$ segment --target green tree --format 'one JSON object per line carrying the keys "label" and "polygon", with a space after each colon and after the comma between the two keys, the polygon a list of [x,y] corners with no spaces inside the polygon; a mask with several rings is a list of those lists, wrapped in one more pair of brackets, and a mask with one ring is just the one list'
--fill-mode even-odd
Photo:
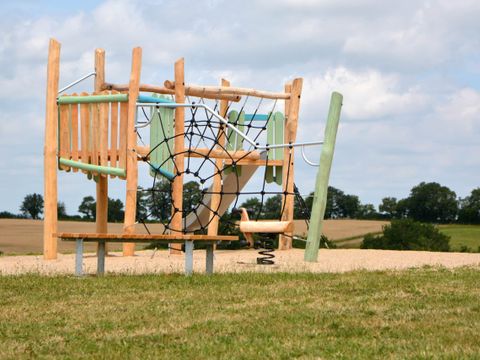
{"label": "green tree", "polygon": [[458,204],[455,192],[446,187],[434,182],[429,183],[421,182],[420,184],[412,188],[407,204],[408,216],[418,221],[427,222],[434,222],[447,223],[455,220],[458,210]]}
{"label": "green tree", "polygon": [[251,197],[253,198],[249,198],[239,206],[245,208],[248,210],[250,218],[253,220],[258,219],[256,218],[262,219],[264,218],[263,214],[262,205],[259,199],[255,197]]}
{"label": "green tree", "polygon": [[379,218],[379,215],[374,205],[372,204],[360,204],[357,209],[356,218],[361,219],[374,219]]}
{"label": "green tree", "polygon": [[23,215],[31,217],[33,219],[39,219],[39,215],[43,213],[44,201],[42,195],[34,193],[26,195],[20,207],[20,211],[21,211]]}
{"label": "green tree", "polygon": [[171,200],[171,183],[167,181],[161,181],[156,183],[152,191],[148,191],[146,197],[148,208],[153,219],[163,221],[169,218],[171,214],[172,205]]}
{"label": "green tree", "polygon": [[480,188],[475,188],[477,189],[472,190],[470,195],[465,198],[460,200],[460,209],[458,215],[458,220],[460,223],[475,224],[480,224]]}
{"label": "green tree", "polygon": [[202,198],[202,192],[198,183],[194,181],[190,181],[185,183],[183,187],[183,209],[184,215],[190,213],[193,209],[197,207],[200,202]]}
{"label": "green tree", "polygon": [[408,250],[446,251],[449,251],[449,241],[450,237],[442,233],[435,227],[431,224],[426,224],[415,221],[411,219],[402,219],[400,220],[393,220],[390,225],[384,226],[382,235],[377,236],[369,235],[365,236],[361,248],[368,249]]}
{"label": "green tree", "polygon": [[84,197],[78,209],[79,213],[83,214],[85,219],[91,220],[95,219],[96,215],[96,203],[95,199],[91,196],[88,196]]}
{"label": "green tree", "polygon": [[396,218],[397,216],[397,207],[398,203],[397,202],[397,198],[393,197],[386,197],[382,199],[382,203],[379,206],[379,211],[384,214],[389,218]]}
{"label": "green tree", "polygon": [[266,200],[263,207],[263,214],[262,214],[264,219],[279,220],[281,215],[282,205],[282,195],[277,194],[279,195],[272,196],[266,199]]}
{"label": "green tree", "polygon": [[108,221],[111,222],[122,222],[124,219],[124,205],[120,199],[116,199],[108,198]]}
{"label": "green tree", "polygon": [[148,216],[148,198],[147,193],[140,188],[139,188],[137,192],[136,209],[136,219],[139,220],[145,220]]}
{"label": "green tree", "polygon": [[69,216],[68,215],[66,211],[66,207],[64,202],[58,202],[57,207],[57,213],[58,219],[68,219]]}

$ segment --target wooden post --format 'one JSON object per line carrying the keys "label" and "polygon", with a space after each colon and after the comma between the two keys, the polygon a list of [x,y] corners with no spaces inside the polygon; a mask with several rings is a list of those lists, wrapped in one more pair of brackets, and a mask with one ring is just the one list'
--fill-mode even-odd
{"label": "wooden post", "polygon": [[57,196],[57,147],[58,115],[57,102],[59,78],[60,54],[61,44],[54,39],[50,39],[47,72],[46,105],[45,139],[44,150],[44,231],[43,235],[44,245],[43,249],[44,259],[49,260],[57,258],[57,239],[54,235],[57,231]]}
{"label": "wooden post", "polygon": [[[219,175],[214,176],[213,181],[212,191],[210,207],[212,210],[216,210],[219,206],[221,197],[219,193],[222,187],[221,182],[222,177],[220,173]],[[208,229],[208,235],[218,235],[219,217],[210,211],[210,215]],[[225,148],[225,127],[222,123],[218,132],[218,144],[217,148],[221,150]],[[221,100],[220,105],[220,116],[225,118],[227,114],[229,101],[227,100]],[[216,159],[215,162],[216,166],[214,170],[216,172],[218,167],[218,169],[222,169],[223,165],[223,159]],[[230,86],[230,82],[222,78],[221,83],[221,87],[226,87]]]}
{"label": "wooden post", "polygon": [[[289,193],[282,198],[285,205],[282,204],[283,211],[281,220],[293,222],[294,208],[294,197],[293,193],[294,175],[294,149],[285,148],[284,153],[283,178],[283,191]],[[291,96],[290,101],[286,103],[286,110],[288,109],[288,114],[286,111],[285,137],[285,143],[294,142],[296,141],[296,137],[301,95],[303,82],[303,78],[297,78],[292,82],[290,92]],[[292,243],[293,229],[285,233],[288,236],[282,235],[279,236],[279,250],[292,249]],[[290,85],[286,84],[285,91],[287,92]]]}
{"label": "wooden post", "polygon": [[[140,77],[141,73],[142,51],[141,47],[135,47],[132,52],[132,65],[129,85],[128,100],[127,135],[127,147],[126,170],[127,174],[126,179],[126,200],[125,205],[124,234],[132,234],[135,232],[136,210],[136,203],[138,179],[138,170],[136,146],[137,135],[135,131],[136,104],[139,92]],[[135,243],[123,243],[123,256],[134,256]]]}
{"label": "wooden post", "polygon": [[[108,233],[108,176],[99,175],[96,184],[96,233]],[[102,49],[96,49],[95,54],[95,87],[94,85],[95,92],[100,92],[105,81],[105,51]],[[97,255],[98,253],[99,243],[97,243]],[[108,143],[100,145],[107,146],[108,148]],[[103,136],[100,136],[101,141],[103,141]],[[108,128],[103,130],[108,131]]]}
{"label": "wooden post", "polygon": [[[183,182],[184,160],[184,155],[179,153],[184,151],[184,136],[175,136],[184,133],[184,107],[177,107],[175,110],[175,118],[174,116],[175,128],[174,152],[180,155],[176,155],[174,160],[177,173],[172,186],[172,208],[173,216],[171,222],[171,226],[173,229],[178,231],[183,230],[182,218],[183,198]],[[185,103],[185,96],[184,63],[184,59],[182,58],[175,62],[174,71],[176,87],[175,85],[175,103]],[[181,254],[181,245],[172,243],[170,246],[170,254]]]}
{"label": "wooden post", "polygon": [[334,92],[332,94],[324,138],[320,160],[320,166],[317,175],[310,222],[306,246],[304,256],[304,260],[310,262],[315,262],[317,261],[326,206],[328,189],[329,176],[333,159],[336,137],[339,121],[343,97],[340,93]]}

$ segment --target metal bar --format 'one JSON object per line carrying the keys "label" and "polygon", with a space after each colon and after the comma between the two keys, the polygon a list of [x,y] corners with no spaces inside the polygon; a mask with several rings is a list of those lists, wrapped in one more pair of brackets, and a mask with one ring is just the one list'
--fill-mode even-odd
{"label": "metal bar", "polygon": [[106,250],[105,241],[98,241],[97,263],[97,275],[101,276],[104,275],[105,271],[105,260]]}
{"label": "metal bar", "polygon": [[207,274],[211,274],[213,273],[214,253],[214,245],[212,244],[207,244],[206,247],[206,272]]}
{"label": "metal bar", "polygon": [[76,246],[75,265],[75,275],[78,276],[82,276],[83,274],[83,239],[77,239],[76,242]]}
{"label": "metal bar", "polygon": [[193,271],[193,253],[194,245],[193,241],[189,240],[185,241],[185,275],[189,276],[192,275]]}
{"label": "metal bar", "polygon": [[85,163],[68,159],[63,158],[59,157],[59,163],[66,166],[76,168],[90,172],[109,175],[114,175],[122,178],[126,178],[126,173],[125,169],[102,166]]}
{"label": "metal bar", "polygon": [[78,79],[73,82],[62,88],[58,91],[58,94],[60,94],[70,88],[84,80],[92,76],[96,75],[96,72],[94,71]]}
{"label": "metal bar", "polygon": [[[317,141],[301,142],[278,144],[263,146],[255,142],[245,134],[234,126],[208,106],[204,104],[192,104],[186,103],[182,104],[174,103],[169,104],[165,103],[161,104],[141,103],[137,103],[137,108],[138,106],[145,107],[167,107],[171,108],[182,107],[203,108],[213,115],[216,118],[241,137],[257,150],[268,150],[278,148],[286,148],[291,147],[308,146],[321,145],[325,142],[321,141]],[[134,125],[137,128],[142,128],[147,126],[151,123],[152,119],[147,122]]]}

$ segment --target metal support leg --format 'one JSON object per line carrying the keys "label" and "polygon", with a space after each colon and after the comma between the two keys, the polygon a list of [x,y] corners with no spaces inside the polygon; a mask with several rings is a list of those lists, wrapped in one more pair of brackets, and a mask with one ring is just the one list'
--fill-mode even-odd
{"label": "metal support leg", "polygon": [[214,258],[213,260],[214,250],[214,245],[212,244],[207,244],[206,247],[206,273],[208,274],[212,274],[213,272],[213,266]]}
{"label": "metal support leg", "polygon": [[75,275],[78,276],[82,276],[83,274],[83,239],[77,239],[76,242],[76,247],[75,266]]}
{"label": "metal support leg", "polygon": [[106,246],[105,241],[98,241],[98,245],[97,264],[97,275],[101,276],[104,275],[105,269],[105,260]]}
{"label": "metal support leg", "polygon": [[190,276],[193,272],[193,253],[194,245],[193,241],[189,240],[188,240],[186,241],[185,242],[185,275]]}

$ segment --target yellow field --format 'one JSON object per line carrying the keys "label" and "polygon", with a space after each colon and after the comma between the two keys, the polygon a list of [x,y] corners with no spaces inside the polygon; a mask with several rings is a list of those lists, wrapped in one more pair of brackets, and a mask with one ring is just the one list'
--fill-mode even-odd
{"label": "yellow field", "polygon": [[[42,241],[43,222],[39,220],[0,219],[0,250],[7,254],[38,254],[42,253],[43,246]],[[359,237],[367,233],[381,231],[382,226],[388,222],[381,221],[356,220],[325,220],[324,234],[331,240],[336,240],[354,237]],[[95,232],[95,223],[63,221],[59,223],[59,232]],[[59,241],[59,252],[65,253],[74,251],[74,243]],[[306,225],[304,221],[297,220],[295,226],[297,235],[306,236]],[[114,233],[122,233],[122,224],[117,223],[115,224],[109,224],[109,232]],[[150,231],[160,233],[162,232],[162,225],[149,224],[148,226]],[[108,249],[115,250],[121,250],[121,244],[110,244]],[[137,225],[137,233],[147,233],[142,225]],[[93,250],[96,244],[86,244],[86,251]],[[139,249],[143,246],[139,244]]]}

